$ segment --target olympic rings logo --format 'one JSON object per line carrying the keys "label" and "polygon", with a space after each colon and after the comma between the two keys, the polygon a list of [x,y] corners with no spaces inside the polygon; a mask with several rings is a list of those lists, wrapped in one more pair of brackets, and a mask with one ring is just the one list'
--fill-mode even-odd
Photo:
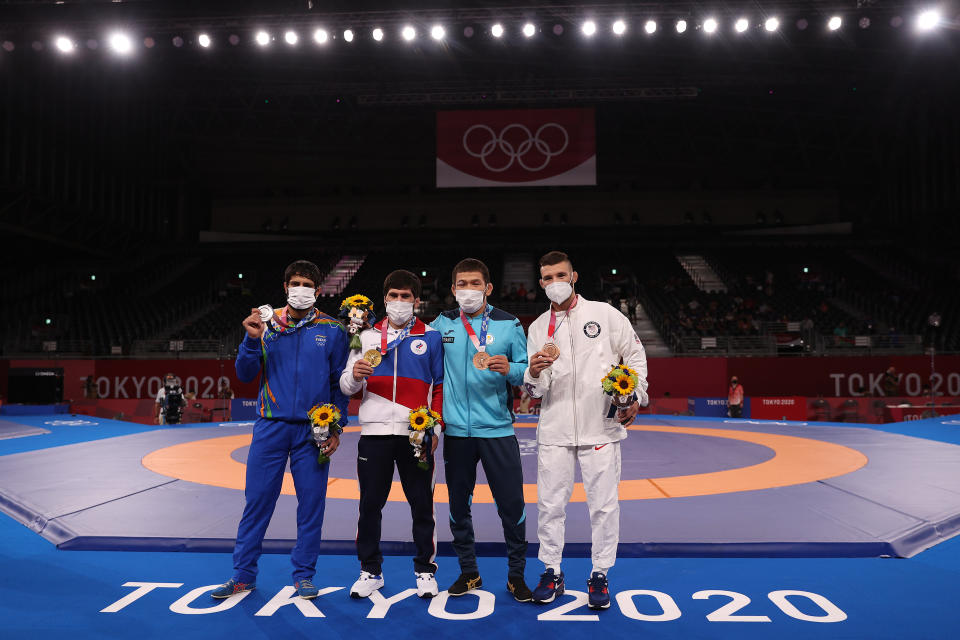
{"label": "olympic rings logo", "polygon": [[[486,169],[492,172],[503,172],[510,168],[515,162],[528,172],[535,172],[543,170],[549,163],[552,158],[563,153],[569,145],[569,136],[565,128],[556,123],[548,123],[541,125],[533,135],[528,128],[518,123],[506,125],[497,135],[491,127],[481,124],[472,125],[464,134],[462,140],[464,149],[469,155],[480,159]],[[555,128],[563,134],[563,143],[558,150],[552,150],[549,144],[539,136],[549,128]],[[472,150],[468,144],[468,137],[473,131],[478,129],[486,132],[490,138],[480,148],[479,152]],[[516,147],[505,139],[506,134],[513,129],[519,129],[528,137]],[[501,167],[494,167],[489,164],[487,158],[498,149],[510,159]],[[539,166],[529,166],[525,161],[524,157],[534,149],[545,157],[543,161]]]}

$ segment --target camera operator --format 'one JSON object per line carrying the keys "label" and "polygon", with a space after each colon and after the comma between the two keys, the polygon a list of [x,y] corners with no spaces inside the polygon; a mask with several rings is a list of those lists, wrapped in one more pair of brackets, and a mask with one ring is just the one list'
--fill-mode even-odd
{"label": "camera operator", "polygon": [[183,410],[187,404],[183,390],[178,379],[171,372],[165,376],[164,384],[158,392],[155,403],[155,424],[180,424]]}

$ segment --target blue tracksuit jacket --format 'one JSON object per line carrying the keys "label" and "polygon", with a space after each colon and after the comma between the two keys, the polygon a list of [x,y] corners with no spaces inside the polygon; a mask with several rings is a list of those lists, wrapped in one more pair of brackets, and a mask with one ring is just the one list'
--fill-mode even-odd
{"label": "blue tracksuit jacket", "polygon": [[[506,312],[487,305],[490,314],[486,350],[490,355],[505,355],[510,363],[510,370],[507,376],[488,370],[477,370],[471,361],[477,351],[461,321],[459,309],[445,311],[429,325],[440,332],[444,350],[443,413],[446,435],[494,438],[514,435],[512,407],[513,399],[511,386],[521,386],[527,363],[526,338],[521,324],[517,318]],[[483,313],[468,319],[475,333],[479,336]]]}

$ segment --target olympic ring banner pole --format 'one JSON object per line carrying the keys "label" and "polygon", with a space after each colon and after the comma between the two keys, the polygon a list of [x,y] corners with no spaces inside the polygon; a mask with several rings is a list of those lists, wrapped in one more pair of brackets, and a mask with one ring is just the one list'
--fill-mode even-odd
{"label": "olympic ring banner pole", "polygon": [[596,156],[595,111],[592,107],[572,109],[440,111],[437,115],[437,187],[528,186],[596,185]]}

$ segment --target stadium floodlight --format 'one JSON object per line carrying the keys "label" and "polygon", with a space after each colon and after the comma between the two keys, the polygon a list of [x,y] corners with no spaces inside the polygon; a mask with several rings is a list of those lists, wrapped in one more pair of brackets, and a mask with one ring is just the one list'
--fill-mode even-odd
{"label": "stadium floodlight", "polygon": [[765,21],[764,26],[767,32],[774,32],[779,28],[780,22],[778,18],[774,17],[770,17]]}
{"label": "stadium floodlight", "polygon": [[687,21],[680,19],[682,20],[678,20],[675,26],[677,33],[683,34],[687,29]]}
{"label": "stadium floodlight", "polygon": [[842,20],[840,16],[832,16],[829,20],[827,25],[829,30],[834,31],[840,29],[842,25]]}
{"label": "stadium floodlight", "polygon": [[657,25],[656,21],[652,20],[647,20],[644,26],[644,29],[647,34],[651,34],[655,33],[657,29]]}
{"label": "stadium floodlight", "polygon": [[288,45],[296,45],[298,41],[298,36],[296,32],[289,30],[291,31],[286,31],[284,35],[284,39]]}
{"label": "stadium floodlight", "polygon": [[256,43],[260,46],[267,46],[270,42],[270,36],[267,32],[263,31],[256,32],[255,39]]}
{"label": "stadium floodlight", "polygon": [[591,20],[586,20],[582,25],[581,29],[584,35],[588,37],[592,37],[596,32],[596,23]]}
{"label": "stadium floodlight", "polygon": [[432,39],[439,41],[443,40],[445,37],[445,28],[441,25],[435,25],[431,27],[430,35]]}
{"label": "stadium floodlight", "polygon": [[375,41],[379,42],[383,40],[384,35],[384,31],[378,27],[379,28],[374,28],[372,32],[372,36]]}
{"label": "stadium floodlight", "polygon": [[745,18],[739,18],[735,23],[734,29],[739,33],[744,33],[749,27],[749,21]]}
{"label": "stadium floodlight", "polygon": [[206,48],[210,47],[212,42],[210,37],[207,33],[203,33],[198,36],[198,43],[201,47]]}
{"label": "stadium floodlight", "polygon": [[710,34],[715,33],[718,27],[718,23],[716,19],[712,18],[709,18],[704,21],[703,25],[703,29],[706,33]]}
{"label": "stadium floodlight", "polygon": [[117,53],[123,55],[129,54],[132,50],[133,46],[132,42],[129,36],[123,33],[118,32],[110,35],[108,41],[111,48]]}
{"label": "stadium floodlight", "polygon": [[504,29],[501,23],[495,23],[491,28],[491,35],[496,38],[502,37],[504,33]]}
{"label": "stadium floodlight", "polygon": [[614,22],[612,26],[612,30],[614,34],[620,36],[624,34],[626,30],[626,24],[624,20],[619,19]]}
{"label": "stadium floodlight", "polygon": [[920,13],[917,19],[917,28],[922,31],[931,31],[939,24],[941,17],[938,11],[932,9],[926,10]]}
{"label": "stadium floodlight", "polygon": [[65,36],[60,36],[56,38],[55,43],[56,48],[62,53],[71,53],[75,50],[75,45],[73,41],[69,38]]}
{"label": "stadium floodlight", "polygon": [[402,28],[401,35],[403,39],[409,42],[414,40],[416,36],[416,30],[411,25],[407,25]]}
{"label": "stadium floodlight", "polygon": [[346,42],[352,42],[354,39],[354,32],[350,29],[345,29],[343,32],[343,37]]}
{"label": "stadium floodlight", "polygon": [[536,30],[535,26],[531,23],[527,23],[523,26],[522,31],[523,35],[528,38],[533,37],[535,34]]}
{"label": "stadium floodlight", "polygon": [[313,37],[315,42],[320,45],[323,45],[327,43],[329,39],[329,35],[327,31],[323,28],[319,28],[314,31]]}

